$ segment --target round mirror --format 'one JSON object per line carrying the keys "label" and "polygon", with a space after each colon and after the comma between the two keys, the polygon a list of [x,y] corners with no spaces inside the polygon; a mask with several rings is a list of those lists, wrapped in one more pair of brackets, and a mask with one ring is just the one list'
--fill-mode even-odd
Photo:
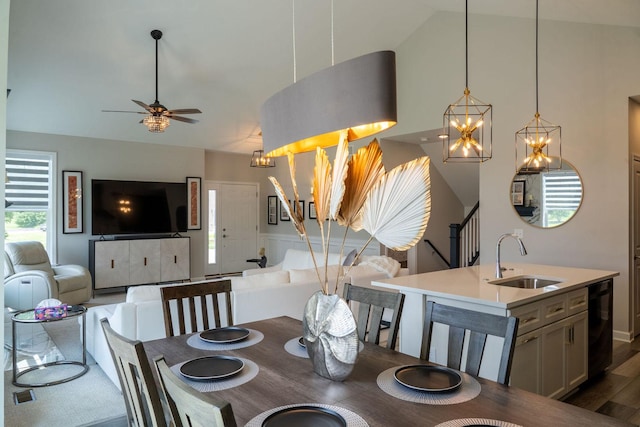
{"label": "round mirror", "polygon": [[[581,178],[572,164],[562,159],[562,168],[542,172],[533,168],[521,168],[514,177],[511,184],[511,202],[516,212],[522,220],[532,225],[544,228],[550,228],[559,226],[570,220],[578,210],[581,204],[583,196],[583,190]],[[560,163],[555,157],[554,162]]]}

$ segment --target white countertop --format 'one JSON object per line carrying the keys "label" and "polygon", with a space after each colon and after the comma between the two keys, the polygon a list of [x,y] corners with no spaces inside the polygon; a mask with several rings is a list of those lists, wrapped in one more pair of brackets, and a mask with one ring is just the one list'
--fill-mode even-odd
{"label": "white countertop", "polygon": [[462,301],[478,303],[507,309],[569,291],[619,275],[620,272],[600,270],[519,263],[505,263],[501,266],[508,268],[503,273],[503,278],[526,275],[531,275],[542,278],[557,280],[561,283],[538,289],[526,289],[490,284],[489,281],[500,280],[495,278],[495,264],[490,264],[396,277],[391,279],[373,281],[371,285],[398,290],[404,293],[425,294],[456,299]]}

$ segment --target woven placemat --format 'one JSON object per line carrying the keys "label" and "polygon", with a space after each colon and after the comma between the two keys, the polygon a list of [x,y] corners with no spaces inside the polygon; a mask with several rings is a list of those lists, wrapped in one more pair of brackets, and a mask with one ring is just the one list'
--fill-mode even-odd
{"label": "woven placemat", "polygon": [[287,352],[295,356],[303,358],[309,358],[306,348],[300,345],[298,341],[300,337],[296,337],[286,342],[284,347]]}
{"label": "woven placemat", "polygon": [[213,343],[205,341],[200,338],[200,333],[196,333],[187,339],[187,345],[198,349],[216,351],[223,351],[239,349],[251,346],[262,341],[264,337],[264,334],[258,331],[249,328],[249,336],[245,339],[241,341],[230,343]]}
{"label": "woven placemat", "polygon": [[396,380],[394,374],[401,366],[397,366],[386,370],[379,374],[377,381],[378,387],[388,394],[399,399],[411,402],[435,405],[445,405],[461,403],[468,401],[478,396],[481,390],[481,386],[477,380],[464,372],[460,372],[462,379],[462,385],[458,389],[451,392],[426,392],[412,389],[402,385]]}
{"label": "woven placemat", "polygon": [[483,425],[499,427],[523,427],[520,425],[511,423],[499,420],[480,418],[464,418],[462,419],[458,419],[447,421],[443,423],[438,424],[434,427],[462,427],[476,425]]}
{"label": "woven placemat", "polygon": [[368,427],[369,425],[364,419],[357,414],[349,410],[337,406],[324,404],[310,403],[305,403],[301,404],[295,404],[283,406],[266,411],[258,415],[249,421],[244,427],[261,427],[265,419],[271,414],[280,410],[301,406],[313,406],[320,407],[334,411],[343,417],[347,423],[347,427]]}
{"label": "woven placemat", "polygon": [[208,392],[224,390],[244,384],[256,377],[259,371],[259,367],[255,362],[242,358],[237,358],[244,362],[244,367],[240,373],[227,379],[213,380],[194,380],[184,377],[180,372],[180,367],[187,361],[174,365],[170,367],[171,371],[179,377],[184,382],[200,392]]}

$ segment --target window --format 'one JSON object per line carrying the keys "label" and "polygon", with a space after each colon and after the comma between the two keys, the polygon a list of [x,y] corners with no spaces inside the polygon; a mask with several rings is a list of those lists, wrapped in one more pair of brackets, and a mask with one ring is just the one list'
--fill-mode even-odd
{"label": "window", "polygon": [[51,262],[55,263],[56,258],[55,237],[55,184],[56,154],[51,152],[45,152],[7,149],[5,164],[6,169],[5,184],[5,242],[33,240],[42,242],[50,257]]}
{"label": "window", "polygon": [[582,194],[581,180],[575,171],[563,170],[559,170],[542,174],[543,214],[543,227],[553,227],[561,224],[568,220],[577,210],[581,202]]}

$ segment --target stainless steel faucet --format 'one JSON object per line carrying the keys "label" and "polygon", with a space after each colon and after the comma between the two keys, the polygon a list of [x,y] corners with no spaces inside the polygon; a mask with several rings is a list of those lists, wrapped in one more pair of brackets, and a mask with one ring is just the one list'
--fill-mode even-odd
{"label": "stainless steel faucet", "polygon": [[520,237],[516,234],[508,233],[501,235],[498,239],[496,247],[496,278],[503,278],[502,271],[506,269],[501,268],[500,259],[500,247],[502,240],[508,237],[512,237],[518,242],[521,255],[523,256],[527,255],[527,252],[523,242]]}

